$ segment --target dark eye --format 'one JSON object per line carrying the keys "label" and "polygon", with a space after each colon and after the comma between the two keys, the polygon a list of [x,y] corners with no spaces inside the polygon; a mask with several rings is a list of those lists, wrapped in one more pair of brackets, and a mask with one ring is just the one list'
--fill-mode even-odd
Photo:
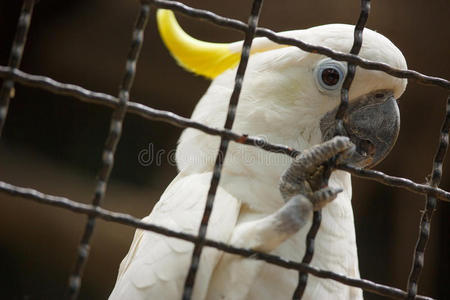
{"label": "dark eye", "polygon": [[339,89],[343,81],[346,71],[346,64],[330,59],[324,59],[318,63],[315,69],[315,76],[316,80],[319,90],[326,93],[335,91]]}
{"label": "dark eye", "polygon": [[321,76],[323,83],[324,83],[329,86],[333,86],[337,84],[339,82],[340,78],[340,73],[334,68],[327,68],[322,71]]}

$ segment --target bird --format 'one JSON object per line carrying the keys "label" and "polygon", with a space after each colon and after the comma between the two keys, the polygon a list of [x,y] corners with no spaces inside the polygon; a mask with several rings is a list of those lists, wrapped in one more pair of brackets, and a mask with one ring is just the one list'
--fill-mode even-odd
{"label": "bird", "polygon": [[[354,278],[360,278],[352,203],[351,174],[341,170],[333,170],[319,186],[313,182],[314,174],[333,157],[339,157],[338,161],[369,169],[384,159],[394,145],[400,130],[400,114],[397,101],[406,89],[407,80],[390,76],[384,72],[357,67],[349,93],[349,106],[343,117],[343,131],[338,132],[335,115],[339,105],[341,88],[348,70],[348,64],[317,53],[307,52],[293,46],[278,44],[264,37],[258,37],[253,40],[232,131],[258,137],[263,141],[289,146],[301,152],[295,159],[279,153],[266,152],[254,146],[230,142],[224,163],[206,238],[237,246],[266,252],[294,261],[301,261],[306,249],[305,239],[312,222],[312,211],[322,208],[322,222],[315,240],[315,250],[311,265]],[[223,127],[244,42],[216,43],[202,41],[188,35],[179,25],[173,11],[158,8],[157,21],[160,34],[167,48],[180,66],[193,73],[211,79],[211,84],[194,109],[191,119],[215,128]],[[109,299],[180,299],[191,260],[194,244],[148,231],[137,229],[129,250],[120,265],[116,282]],[[176,231],[197,235],[221,138],[187,127],[180,137],[176,152],[178,173],[144,221]],[[210,247],[204,247],[191,299],[291,299],[298,281],[298,272],[256,260],[226,253]],[[327,24],[304,29],[280,32],[279,35],[326,47],[347,54],[353,45],[354,26],[345,24]],[[387,37],[365,27],[359,56],[367,60],[383,63],[399,69],[408,69],[402,53]],[[303,299],[363,299],[362,290],[330,280],[309,276]]]}

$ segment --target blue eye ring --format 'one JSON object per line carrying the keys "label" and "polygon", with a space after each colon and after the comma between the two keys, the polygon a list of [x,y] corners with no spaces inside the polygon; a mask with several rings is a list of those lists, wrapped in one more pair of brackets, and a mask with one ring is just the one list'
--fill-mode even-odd
{"label": "blue eye ring", "polygon": [[315,80],[318,87],[321,92],[332,92],[340,89],[343,81],[345,77],[347,69],[346,64],[341,62],[336,61],[329,58],[326,58],[318,63],[314,71]]}

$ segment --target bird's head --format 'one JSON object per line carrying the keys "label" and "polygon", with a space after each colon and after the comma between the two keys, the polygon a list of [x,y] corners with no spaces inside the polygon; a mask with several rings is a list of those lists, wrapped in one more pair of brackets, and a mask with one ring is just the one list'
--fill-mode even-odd
{"label": "bird's head", "polygon": [[[234,129],[251,134],[262,134],[279,135],[283,137],[277,141],[292,140],[300,134],[312,144],[328,140],[337,134],[335,117],[340,101],[342,84],[347,73],[347,63],[334,60],[325,56],[300,50],[296,47],[277,44],[265,38],[255,38],[252,45],[251,52],[238,108],[238,117]],[[371,167],[378,163],[389,153],[396,141],[400,127],[400,115],[396,101],[403,93],[407,84],[406,80],[393,77],[381,71],[368,70],[358,67],[349,92],[349,106],[343,118],[344,132],[356,146],[356,152],[348,162],[361,167]],[[222,127],[228,98],[218,90],[226,88],[229,92],[233,85],[236,68],[239,61],[242,42],[230,43],[212,43],[196,40],[185,33],[179,26],[170,10],[158,10],[158,25],[163,40],[180,65],[197,74],[214,79],[208,93],[209,108],[199,108],[207,111],[204,115],[218,113],[224,116],[217,119],[217,125],[205,119],[211,120],[210,116],[198,120],[217,127]],[[295,38],[311,44],[324,46],[337,51],[348,53],[353,45],[354,26],[341,24],[330,24],[302,30],[287,31],[279,34],[285,36]],[[363,33],[363,44],[359,55],[367,60],[385,63],[399,69],[406,69],[406,61],[399,49],[384,36],[366,28]]]}

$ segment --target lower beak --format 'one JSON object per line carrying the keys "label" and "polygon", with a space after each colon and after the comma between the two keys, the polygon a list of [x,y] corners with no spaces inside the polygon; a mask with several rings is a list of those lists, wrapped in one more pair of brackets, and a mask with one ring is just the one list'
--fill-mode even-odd
{"label": "lower beak", "polygon": [[[383,160],[392,149],[397,139],[400,128],[400,115],[396,100],[391,91],[377,91],[359,97],[350,101],[349,107],[343,119],[344,127],[346,134],[356,146],[356,150],[346,163],[360,167],[365,167],[369,168],[374,166]],[[337,108],[324,116],[321,121],[321,129],[324,140],[327,140],[336,135],[336,122],[334,118]]]}

